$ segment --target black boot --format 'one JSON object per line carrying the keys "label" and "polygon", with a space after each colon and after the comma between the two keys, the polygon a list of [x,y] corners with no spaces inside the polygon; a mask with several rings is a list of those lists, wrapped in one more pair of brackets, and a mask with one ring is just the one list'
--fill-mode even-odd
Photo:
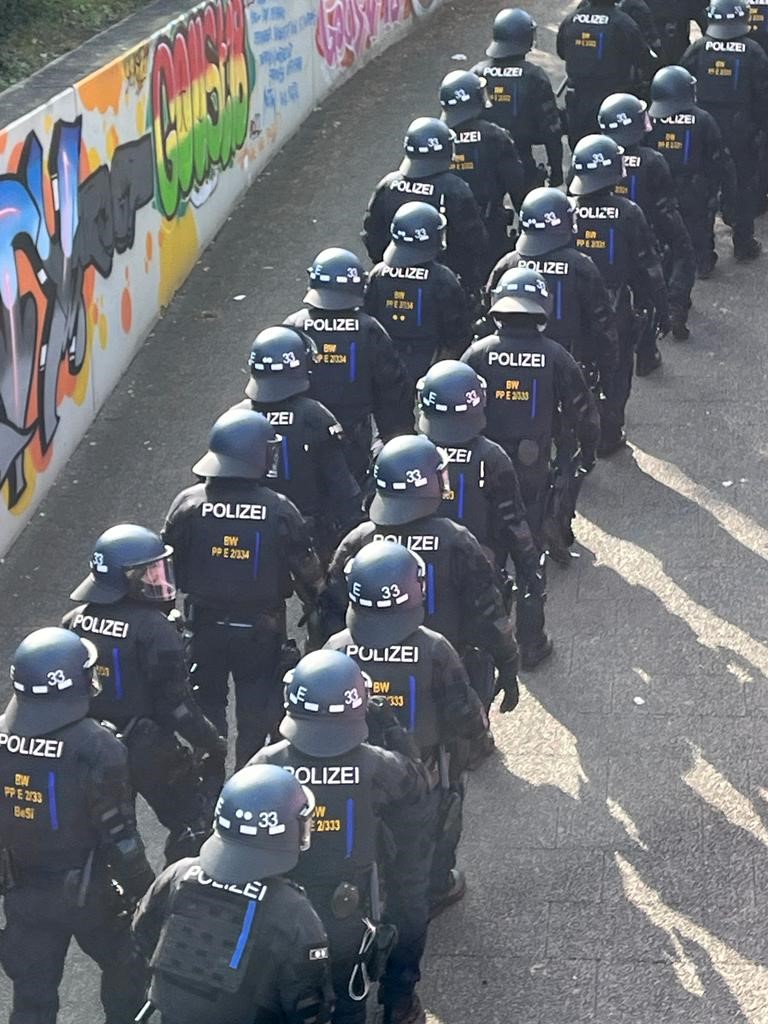
{"label": "black boot", "polygon": [[656,346],[648,353],[638,353],[636,360],[636,376],[643,377],[647,376],[659,368],[662,364],[662,357],[660,352]]}
{"label": "black boot", "polygon": [[671,322],[672,328],[671,332],[674,339],[680,341],[684,341],[690,339],[690,331],[687,325],[687,316],[685,311],[681,308],[673,308],[671,312]]}
{"label": "black boot", "polygon": [[762,245],[760,241],[753,237],[744,245],[738,247],[734,246],[734,257],[739,262],[744,262],[753,260],[759,257],[762,252]]}
{"label": "black boot", "polygon": [[447,889],[437,894],[431,894],[429,917],[431,921],[449,907],[462,899],[466,891],[466,880],[463,871],[457,868],[452,868],[450,874],[450,883]]}
{"label": "black boot", "polygon": [[520,652],[522,669],[526,671],[531,671],[536,668],[539,664],[552,655],[554,646],[551,639],[545,633],[541,642],[536,648],[521,648]]}

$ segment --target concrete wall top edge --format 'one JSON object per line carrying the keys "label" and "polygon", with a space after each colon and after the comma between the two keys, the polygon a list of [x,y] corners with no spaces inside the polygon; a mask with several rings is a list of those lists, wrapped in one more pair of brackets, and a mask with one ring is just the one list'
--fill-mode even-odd
{"label": "concrete wall top edge", "polygon": [[156,0],[144,8],[86,41],[78,48],[57,58],[30,76],[0,93],[0,126],[8,125],[48,102],[78,80],[93,73],[148,39],[171,21],[183,16],[193,5],[183,0]]}

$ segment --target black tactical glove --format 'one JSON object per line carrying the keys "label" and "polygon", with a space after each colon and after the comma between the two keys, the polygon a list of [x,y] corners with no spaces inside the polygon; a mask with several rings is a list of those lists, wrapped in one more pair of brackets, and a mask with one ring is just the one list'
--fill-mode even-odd
{"label": "black tactical glove", "polygon": [[506,662],[498,667],[496,686],[496,695],[503,692],[504,696],[499,709],[501,713],[507,713],[515,709],[519,701],[519,685],[517,675],[517,659]]}
{"label": "black tactical glove", "polygon": [[671,320],[668,312],[658,314],[657,325],[657,336],[660,338],[669,334],[672,327]]}
{"label": "black tactical glove", "polygon": [[586,449],[581,449],[581,463],[579,471],[581,475],[588,475],[593,469],[596,462],[596,448]]}
{"label": "black tactical glove", "polygon": [[228,742],[226,737],[221,736],[217,736],[214,741],[207,746],[205,752],[212,758],[223,764],[226,760],[228,749]]}
{"label": "black tactical glove", "polygon": [[413,737],[402,725],[386,699],[382,697],[373,697],[369,699],[366,718],[369,730],[369,743],[400,754],[411,760],[420,760],[420,751]]}

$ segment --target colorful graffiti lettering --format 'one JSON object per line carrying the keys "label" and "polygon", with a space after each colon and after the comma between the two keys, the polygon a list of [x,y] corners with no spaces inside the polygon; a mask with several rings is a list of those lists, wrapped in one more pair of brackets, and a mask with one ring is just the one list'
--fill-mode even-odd
{"label": "colorful graffiti lettering", "polygon": [[349,67],[377,40],[381,26],[400,23],[413,15],[412,0],[319,0],[316,34],[317,49],[329,67]]}
{"label": "colorful graffiti lettering", "polygon": [[29,132],[16,159],[9,162],[10,172],[0,177],[0,485],[7,483],[6,501],[10,510],[20,501],[27,487],[24,464],[25,451],[32,447],[43,465],[59,425],[58,407],[87,362],[86,294],[89,274],[111,275],[114,252],[121,253],[134,246],[136,211],[151,201],[154,190],[150,135],[115,148],[110,168],[102,165],[81,181],[81,169],[87,169],[81,139],[82,117],[71,122],[59,121],[53,128],[47,162],[37,133]]}
{"label": "colorful graffiti lettering", "polygon": [[151,72],[151,105],[158,206],[167,218],[173,218],[181,202],[210,177],[213,168],[227,168],[248,137],[251,86],[249,63],[246,47],[246,26],[243,0],[214,0],[174,26],[173,35],[160,37],[155,48]]}

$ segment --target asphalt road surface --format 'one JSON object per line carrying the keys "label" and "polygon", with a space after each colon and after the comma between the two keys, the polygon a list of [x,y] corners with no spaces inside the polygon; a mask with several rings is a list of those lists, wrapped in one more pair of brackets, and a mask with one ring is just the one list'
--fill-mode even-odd
{"label": "asphalt road surface", "polygon": [[[432,1021],[444,1024],[579,1024],[711,1024],[768,1022],[768,734],[767,461],[765,260],[738,267],[723,233],[717,274],[695,290],[691,342],[663,344],[664,369],[635,384],[627,418],[632,448],[597,467],[584,488],[578,554],[567,571],[552,568],[547,613],[557,653],[547,666],[527,676],[519,710],[493,722],[500,753],[472,777],[461,856],[470,883],[467,898],[433,925],[421,992]],[[56,622],[102,528],[127,518],[159,526],[172,496],[190,481],[188,468],[202,450],[210,422],[242,394],[249,343],[258,330],[280,320],[300,305],[307,264],[320,248],[335,244],[357,248],[362,212],[377,178],[397,164],[403,132],[412,117],[437,111],[436,90],[443,73],[480,58],[500,0],[458,0],[331,97],[261,176],[169,308],[38,514],[0,567],[2,663],[29,629]],[[99,1021],[96,971],[75,953],[62,986],[62,1024]],[[539,0],[527,5],[539,21],[540,56],[558,83],[563,70],[553,51],[554,31],[567,6]],[[142,817],[155,856],[160,848],[157,825]],[[10,1000],[3,981],[0,1006]]]}

